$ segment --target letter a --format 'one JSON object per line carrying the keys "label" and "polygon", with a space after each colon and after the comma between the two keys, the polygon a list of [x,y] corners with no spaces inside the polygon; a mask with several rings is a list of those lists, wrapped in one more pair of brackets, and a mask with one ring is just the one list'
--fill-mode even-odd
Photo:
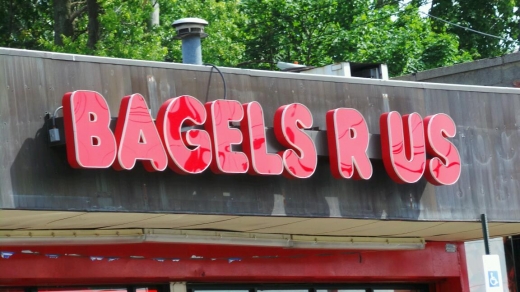
{"label": "letter a", "polygon": [[116,163],[112,166],[117,170],[129,170],[133,168],[137,160],[142,160],[144,166],[147,171],[163,171],[167,167],[168,161],[163,145],[152,118],[145,100],[143,96],[139,94],[134,94],[126,96],[122,99],[116,128],[115,135],[118,146],[118,153]]}

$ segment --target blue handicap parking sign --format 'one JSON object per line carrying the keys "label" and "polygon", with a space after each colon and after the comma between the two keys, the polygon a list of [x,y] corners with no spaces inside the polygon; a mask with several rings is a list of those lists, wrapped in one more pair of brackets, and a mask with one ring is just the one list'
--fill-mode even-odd
{"label": "blue handicap parking sign", "polygon": [[498,274],[498,271],[488,271],[488,279],[489,287],[498,287],[500,286]]}

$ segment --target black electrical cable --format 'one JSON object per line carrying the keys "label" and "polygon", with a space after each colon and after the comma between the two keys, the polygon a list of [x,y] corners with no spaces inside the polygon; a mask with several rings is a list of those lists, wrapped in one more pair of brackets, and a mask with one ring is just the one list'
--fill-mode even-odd
{"label": "black electrical cable", "polygon": [[56,128],[56,123],[55,121],[57,113],[59,110],[63,109],[63,106],[58,107],[54,112],[54,115],[52,117],[53,128]]}
{"label": "black electrical cable", "polygon": [[222,73],[216,65],[208,63],[204,63],[204,65],[209,66],[211,66],[210,74],[207,87],[207,91],[205,101],[206,102],[208,101],[209,91],[210,86],[211,82],[212,72],[213,74],[213,69],[216,69],[220,75],[222,79],[224,88],[224,95],[223,99],[226,100],[227,98],[227,88],[225,79]]}

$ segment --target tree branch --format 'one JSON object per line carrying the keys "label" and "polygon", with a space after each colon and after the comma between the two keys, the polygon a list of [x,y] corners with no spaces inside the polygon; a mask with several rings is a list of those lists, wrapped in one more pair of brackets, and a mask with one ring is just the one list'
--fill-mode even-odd
{"label": "tree branch", "polygon": [[83,6],[72,13],[70,19],[71,22],[78,17],[87,10],[87,6],[85,6],[87,5]]}
{"label": "tree branch", "polygon": [[81,35],[87,32],[87,29],[84,30],[76,31],[73,37],[72,36],[72,41],[74,41]]}

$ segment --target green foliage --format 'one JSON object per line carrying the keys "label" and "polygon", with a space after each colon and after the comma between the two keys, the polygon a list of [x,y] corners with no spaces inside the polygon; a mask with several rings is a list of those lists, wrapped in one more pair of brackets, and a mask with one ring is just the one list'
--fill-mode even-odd
{"label": "green foliage", "polygon": [[463,51],[459,51],[457,37],[445,32],[434,33],[431,29],[429,21],[430,20],[420,17],[416,6],[409,5],[403,9],[388,6],[359,16],[354,22],[354,28],[347,32],[344,40],[349,42],[354,49],[343,54],[342,59],[357,62],[387,63],[389,67],[390,76],[395,76],[454,64],[472,60],[470,55]]}
{"label": "green foliage", "polygon": [[[336,61],[388,63],[391,76],[409,73],[471,60],[469,54],[458,49],[458,41],[456,36],[448,34],[444,31],[432,32],[429,20],[420,16],[416,5],[411,4],[401,8],[398,1],[342,1],[312,0],[302,1],[280,0],[245,0],[242,9],[250,17],[245,28],[246,42],[246,57],[252,60],[260,60],[268,63],[278,61],[298,61],[307,65],[320,66]],[[348,5],[349,9],[343,9]]]}
{"label": "green foliage", "polygon": [[499,56],[512,51],[515,47],[514,40],[519,39],[519,31],[518,18],[515,18],[514,11],[519,4],[512,0],[434,0],[430,12],[430,14],[459,25],[500,37],[506,41],[478,34],[468,30],[447,24],[438,20],[432,20],[432,24],[434,31],[445,31],[457,35],[460,41],[460,49],[464,50],[470,53],[473,58],[485,58]]}
{"label": "green foliage", "polygon": [[161,34],[163,41],[163,46],[168,47],[167,61],[182,62],[181,47],[181,40],[174,40],[175,32],[171,25],[175,20],[188,17],[198,17],[206,20],[209,24],[204,30],[210,36],[202,40],[202,50],[204,62],[222,66],[234,66],[242,60],[245,46],[242,40],[242,33],[241,28],[247,17],[239,12],[239,0],[230,0],[224,1],[210,0],[202,1],[170,0],[170,1],[160,1],[161,17]]}
{"label": "green foliage", "polygon": [[163,47],[161,40],[160,29],[148,27],[148,21],[153,8],[150,1],[142,0],[100,0],[101,12],[99,19],[101,30],[101,36],[94,50],[90,50],[87,46],[87,36],[86,32],[88,23],[87,14],[83,15],[75,20],[75,31],[80,32],[71,37],[63,37],[64,45],[60,47],[55,45],[52,38],[40,38],[40,42],[47,50],[72,53],[135,59],[156,60],[163,60],[167,52],[167,48]]}
{"label": "green foliage", "polygon": [[[23,1],[7,0],[0,2],[0,46],[34,49],[125,58],[181,62],[181,42],[175,39],[175,32],[171,25],[175,20],[186,17],[201,17],[210,23],[206,30],[210,37],[203,40],[203,58],[205,62],[226,66],[273,69],[275,61],[298,62],[306,65],[321,66],[337,61],[368,62],[387,63],[392,76],[469,61],[475,58],[497,56],[512,51],[515,47],[512,41],[500,41],[448,25],[420,14],[417,8],[428,0],[178,0],[99,0],[100,7],[99,20],[99,39],[92,49],[87,47],[89,21],[83,1],[71,1],[74,34],[63,38],[63,46],[57,46],[54,42],[53,27],[53,0],[33,0]],[[510,39],[518,39],[520,11],[515,10],[516,0],[435,0],[431,13],[456,23]],[[160,25],[150,26],[150,19],[155,1],[160,4]]]}
{"label": "green foliage", "polygon": [[337,57],[337,36],[350,26],[356,14],[366,8],[367,1],[353,0],[302,0],[298,1],[288,0],[243,0],[241,7],[242,13],[247,14],[248,18],[244,29],[247,59],[258,62],[263,61],[267,64],[277,61],[293,61],[318,66],[329,64]]}
{"label": "green foliage", "polygon": [[43,49],[38,42],[39,38],[44,36],[48,38],[52,38],[53,25],[52,24],[52,6],[48,0],[27,0],[23,1],[9,0],[0,1],[0,46],[27,49]]}

